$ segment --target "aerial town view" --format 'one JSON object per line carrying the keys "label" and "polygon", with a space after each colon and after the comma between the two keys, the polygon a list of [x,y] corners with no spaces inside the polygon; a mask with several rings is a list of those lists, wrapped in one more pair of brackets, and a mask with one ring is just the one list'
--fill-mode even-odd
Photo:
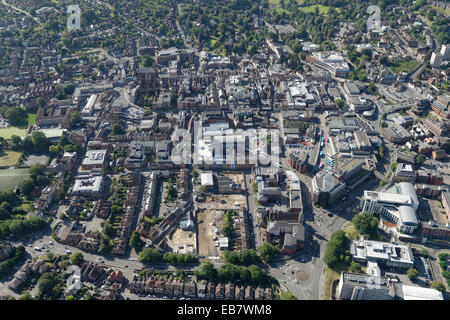
{"label": "aerial town view", "polygon": [[252,303],[257,313],[268,315],[275,300],[449,300],[450,294],[450,0],[14,0],[0,0],[0,300],[145,300],[149,303],[180,303],[178,314],[197,314],[206,317],[218,310],[189,308],[200,301],[239,300],[241,305]]}

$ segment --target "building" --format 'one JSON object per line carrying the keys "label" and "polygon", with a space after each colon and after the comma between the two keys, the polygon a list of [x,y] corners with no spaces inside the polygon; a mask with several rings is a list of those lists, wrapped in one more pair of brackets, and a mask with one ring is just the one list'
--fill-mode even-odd
{"label": "building", "polygon": [[342,183],[330,173],[329,173],[324,170],[316,174],[312,180],[312,192],[313,190],[312,198],[314,203],[318,203],[322,206],[327,206],[333,203],[337,200],[344,196],[345,192],[345,184]]}
{"label": "building", "polygon": [[400,232],[409,233],[414,233],[418,226],[418,221],[416,215],[416,211],[419,205],[419,202],[413,184],[408,182],[401,182],[394,185],[384,192],[364,191],[364,207],[363,211],[367,212],[373,215],[375,214],[388,221],[398,224],[398,228]]}
{"label": "building", "polygon": [[381,131],[386,138],[390,141],[397,144],[403,144],[408,141],[412,139],[412,137],[410,133],[404,128],[400,125],[393,123],[393,124],[387,127],[382,127]]}
{"label": "building", "polygon": [[104,150],[89,150],[87,151],[84,159],[83,160],[81,165],[83,170],[90,170],[93,168],[99,168],[103,169],[106,168],[108,151],[106,149]]}
{"label": "building", "polygon": [[362,238],[359,240],[352,240],[350,246],[350,253],[356,262],[367,263],[368,261],[372,261],[382,266],[404,269],[414,268],[414,259],[411,248],[406,245],[402,245],[385,242],[366,240]]}
{"label": "building", "polygon": [[435,289],[416,286],[410,286],[402,284],[397,286],[398,290],[396,290],[396,298],[404,300],[444,300],[442,292]]}
{"label": "building", "polygon": [[340,300],[387,300],[391,299],[389,284],[389,279],[385,277],[373,276],[365,274],[361,274],[342,272],[336,291],[336,298]]}
{"label": "building", "polygon": [[446,213],[448,219],[450,222],[450,194],[448,190],[446,190],[441,193],[441,201]]}
{"label": "building", "polygon": [[71,117],[72,113],[77,109],[71,106],[56,106],[54,107],[45,107],[47,108],[40,107],[37,112],[36,117],[36,125],[39,127],[61,127],[67,129],[71,127]]}
{"label": "building", "polygon": [[316,66],[325,70],[329,72],[333,75],[337,77],[341,77],[346,78],[350,70],[350,69],[347,63],[342,55],[338,53],[332,52],[313,52],[312,54],[307,56],[306,59],[309,63],[310,62]]}
{"label": "building", "polygon": [[80,196],[96,198],[100,197],[103,191],[104,184],[104,180],[103,176],[96,176],[91,178],[83,179],[76,179],[72,190],[71,194],[75,196]]}
{"label": "building", "polygon": [[209,191],[214,188],[214,177],[212,172],[206,172],[200,174],[201,186],[203,186],[208,191]]}
{"label": "building", "polygon": [[393,182],[407,182],[414,183],[416,179],[416,172],[413,168],[411,164],[398,163],[396,169],[395,173],[393,177]]}
{"label": "building", "polygon": [[433,52],[431,56],[430,62],[430,66],[434,68],[439,68],[441,66],[443,59],[443,58],[442,54],[434,52]]}
{"label": "building", "polygon": [[284,221],[270,221],[267,226],[267,232],[270,236],[270,238],[279,238],[280,242],[279,241],[280,252],[283,254],[292,254],[299,250],[304,249],[305,235],[305,230],[304,226],[298,223],[292,223]]}
{"label": "building", "polygon": [[421,222],[419,228],[423,238],[436,238],[440,239],[447,240],[450,238],[450,228],[448,223],[444,224],[440,224],[429,221],[428,223],[424,222]]}
{"label": "building", "polygon": [[432,156],[434,160],[441,160],[446,158],[447,156],[447,154],[445,150],[435,150],[433,151],[432,152]]}
{"label": "building", "polygon": [[450,60],[450,45],[448,44],[444,45],[442,45],[440,53],[442,55],[442,59],[446,61],[449,60]]}

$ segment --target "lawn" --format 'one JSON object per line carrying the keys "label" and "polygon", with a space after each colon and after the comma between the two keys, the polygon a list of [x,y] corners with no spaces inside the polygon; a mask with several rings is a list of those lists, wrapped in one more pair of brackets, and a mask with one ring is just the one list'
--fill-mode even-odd
{"label": "lawn", "polygon": [[26,135],[27,130],[16,127],[10,126],[11,127],[4,128],[0,128],[0,137],[2,137],[7,140],[11,138],[12,135],[15,135],[23,137]]}
{"label": "lawn", "polygon": [[20,152],[12,151],[3,151],[1,152],[0,153],[0,167],[8,167],[16,165],[21,156],[21,154]]}
{"label": "lawn", "polygon": [[401,72],[413,73],[414,69],[415,71],[420,64],[420,62],[419,61],[409,58],[401,58],[403,59],[398,59],[391,61],[390,66],[393,72],[397,74]]}
{"label": "lawn", "polygon": [[29,175],[29,169],[27,168],[25,169],[4,169],[0,170],[0,191],[5,191],[9,189],[13,189],[18,186],[20,182],[24,181]]}
{"label": "lawn", "polygon": [[345,233],[347,238],[355,240],[358,240],[360,235],[360,234],[355,228],[353,224],[353,223],[350,222],[347,226],[343,229]]}
{"label": "lawn", "polygon": [[[272,5],[278,5],[280,2],[280,0],[269,0],[269,4]],[[300,5],[304,3],[304,0],[297,0],[297,3]],[[287,1],[284,2],[287,4]]]}
{"label": "lawn", "polygon": [[27,118],[28,122],[29,127],[30,126],[35,125],[36,121],[35,122],[36,118],[36,114],[29,113]]}
{"label": "lawn", "polygon": [[345,271],[343,270],[334,270],[328,267],[327,266],[326,272],[324,285],[323,294],[323,299],[326,300],[331,300],[332,289],[332,285],[334,281],[339,279],[341,274],[341,271]]}
{"label": "lawn", "polygon": [[[307,13],[315,12],[315,11],[316,6],[319,10],[319,14],[322,15],[327,15],[330,8],[331,8],[330,6],[326,6],[319,4],[317,5],[308,6],[304,7],[300,7],[299,9],[304,12]],[[338,11],[338,8],[337,9]]]}

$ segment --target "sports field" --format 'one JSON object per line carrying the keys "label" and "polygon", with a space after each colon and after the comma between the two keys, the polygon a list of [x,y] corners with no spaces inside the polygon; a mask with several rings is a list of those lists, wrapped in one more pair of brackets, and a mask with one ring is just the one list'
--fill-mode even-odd
{"label": "sports field", "polygon": [[21,154],[20,152],[12,151],[3,151],[1,152],[0,153],[0,167],[8,167],[16,165],[21,156]]}
{"label": "sports field", "polygon": [[4,128],[0,128],[0,137],[2,137],[7,140],[11,138],[12,135],[16,135],[22,137],[23,137],[26,135],[27,129],[25,128],[21,128],[10,126],[11,127]]}
{"label": "sports field", "polygon": [[29,176],[29,169],[27,168],[23,168],[21,169],[4,169],[0,170],[0,191],[4,191],[9,189],[13,189],[16,187]]}

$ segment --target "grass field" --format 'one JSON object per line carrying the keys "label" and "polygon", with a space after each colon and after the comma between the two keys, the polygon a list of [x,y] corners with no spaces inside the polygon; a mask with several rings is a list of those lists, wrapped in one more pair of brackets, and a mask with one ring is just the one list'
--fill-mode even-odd
{"label": "grass field", "polygon": [[35,125],[36,121],[35,122],[36,118],[36,114],[33,114],[29,113],[28,116],[27,121],[28,119],[28,125],[30,126]]}
{"label": "grass field", "polygon": [[23,169],[6,169],[0,170],[0,191],[4,191],[9,189],[13,189],[16,187],[29,176],[29,171],[28,167]]}
{"label": "grass field", "polygon": [[21,154],[20,152],[12,151],[3,151],[5,152],[0,152],[0,167],[8,167],[13,166],[17,163],[21,156]]}
{"label": "grass field", "polygon": [[326,300],[331,300],[332,289],[332,285],[334,281],[339,279],[340,278],[340,274],[342,270],[334,270],[328,267],[327,266],[326,272],[323,293],[323,299]]}
{"label": "grass field", "polygon": [[397,59],[393,61],[392,60],[390,65],[393,72],[397,74],[397,73],[404,72],[410,73],[414,71],[420,64],[420,62],[416,60],[412,59],[402,58],[404,59]]}
{"label": "grass field", "polygon": [[327,15],[330,8],[331,8],[330,6],[326,6],[319,4],[317,5],[315,5],[298,8],[302,11],[306,13],[315,12],[316,7],[318,8],[319,12],[319,14]]}
{"label": "grass field", "polygon": [[10,139],[12,135],[16,135],[22,137],[24,137],[26,134],[27,130],[26,128],[22,128],[10,126],[11,127],[5,128],[0,128],[0,137],[2,137],[7,140]]}

